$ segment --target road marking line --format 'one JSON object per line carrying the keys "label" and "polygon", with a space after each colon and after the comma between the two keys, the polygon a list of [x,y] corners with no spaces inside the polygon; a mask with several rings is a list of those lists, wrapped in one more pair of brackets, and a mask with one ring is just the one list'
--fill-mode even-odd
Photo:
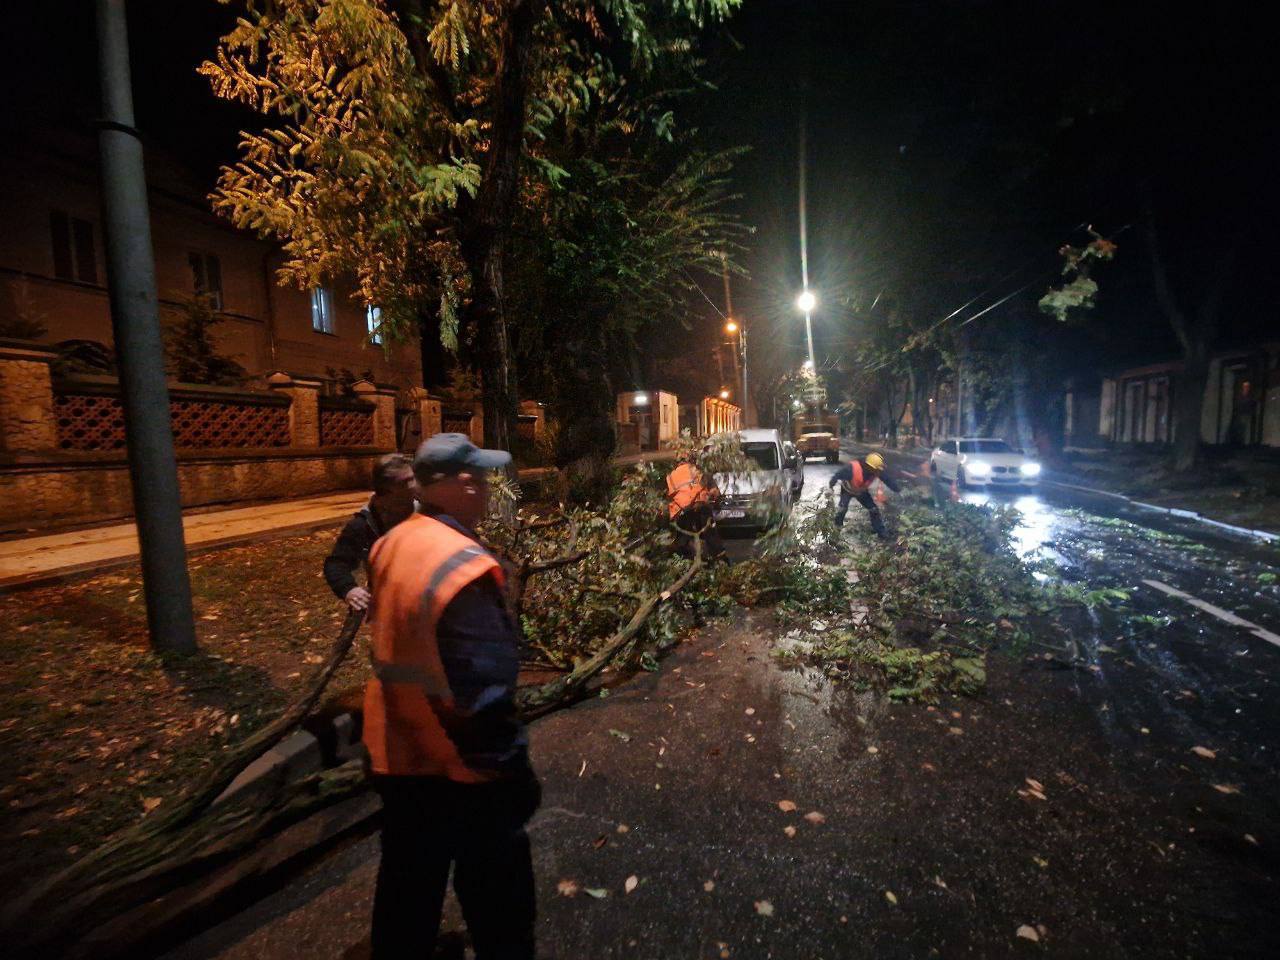
{"label": "road marking line", "polygon": [[1245,628],[1261,639],[1280,647],[1280,636],[1250,621],[1244,619],[1229,611],[1223,609],[1157,580],[1143,579],[1143,583],[1168,595],[1179,598],[1227,623]]}

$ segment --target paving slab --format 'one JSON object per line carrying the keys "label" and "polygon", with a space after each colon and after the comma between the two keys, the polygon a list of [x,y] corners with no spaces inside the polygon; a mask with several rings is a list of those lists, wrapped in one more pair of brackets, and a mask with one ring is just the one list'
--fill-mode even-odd
{"label": "paving slab", "polygon": [[[0,542],[0,590],[52,581],[70,575],[126,565],[135,561],[139,552],[136,524],[128,522],[4,541]],[[188,552],[333,525],[357,511],[368,500],[368,491],[352,490],[293,500],[188,514],[182,520]]]}

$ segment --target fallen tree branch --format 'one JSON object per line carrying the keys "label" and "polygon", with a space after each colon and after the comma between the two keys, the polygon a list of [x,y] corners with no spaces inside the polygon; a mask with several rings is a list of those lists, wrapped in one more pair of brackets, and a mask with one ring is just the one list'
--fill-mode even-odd
{"label": "fallen tree branch", "polygon": [[631,642],[658,606],[680,591],[703,565],[702,558],[703,543],[700,535],[694,535],[695,558],[677,580],[664,590],[645,599],[625,625],[603,644],[594,655],[577,666],[568,674],[535,688],[519,692],[517,699],[517,706],[522,716],[529,719],[539,716],[581,695],[587,684],[609,664],[619,652]]}
{"label": "fallen tree branch", "polygon": [[9,933],[46,925],[52,905],[78,901],[87,890],[102,889],[117,880],[154,868],[158,855],[171,856],[173,851],[185,851],[184,856],[191,859],[197,852],[193,844],[203,832],[198,823],[201,816],[248,765],[299,725],[311,711],[352,646],[365,613],[350,610],[337,639],[333,642],[326,660],[305,692],[275,721],[238,744],[216,769],[169,806],[116,833],[113,837],[13,902],[4,912],[2,928]]}

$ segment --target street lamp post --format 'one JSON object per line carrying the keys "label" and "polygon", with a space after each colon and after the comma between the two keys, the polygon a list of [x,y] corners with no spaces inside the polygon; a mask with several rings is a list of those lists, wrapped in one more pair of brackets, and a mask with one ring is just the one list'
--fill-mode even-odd
{"label": "street lamp post", "polygon": [[797,308],[804,312],[808,352],[808,363],[809,369],[816,371],[816,364],[813,343],[811,317],[812,312],[816,306],[816,298],[810,290],[804,289],[797,299]]}
{"label": "street lamp post", "polygon": [[195,631],[161,334],[142,148],[134,123],[124,0],[96,0],[103,111],[99,134],[108,289],[115,345],[120,371],[120,385],[149,631],[153,648],[185,653],[196,651]]}

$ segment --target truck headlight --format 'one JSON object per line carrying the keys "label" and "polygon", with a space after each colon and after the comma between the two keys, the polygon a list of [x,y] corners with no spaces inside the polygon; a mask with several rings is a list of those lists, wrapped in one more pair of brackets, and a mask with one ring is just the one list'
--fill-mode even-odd
{"label": "truck headlight", "polygon": [[1037,477],[1041,472],[1041,464],[1034,462],[1022,463],[1020,470],[1021,474],[1026,477]]}
{"label": "truck headlight", "polygon": [[967,461],[964,466],[967,473],[975,477],[989,476],[992,471],[991,465],[982,461]]}

